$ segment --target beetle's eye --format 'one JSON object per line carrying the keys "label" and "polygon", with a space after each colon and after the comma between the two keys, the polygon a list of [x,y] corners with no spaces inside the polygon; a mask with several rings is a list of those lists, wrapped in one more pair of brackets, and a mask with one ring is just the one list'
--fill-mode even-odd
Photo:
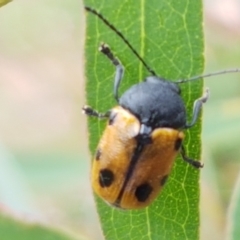
{"label": "beetle's eye", "polygon": [[117,114],[118,113],[114,112],[111,111],[109,118],[109,122],[108,123],[109,125],[113,125],[114,123],[115,117],[116,119]]}

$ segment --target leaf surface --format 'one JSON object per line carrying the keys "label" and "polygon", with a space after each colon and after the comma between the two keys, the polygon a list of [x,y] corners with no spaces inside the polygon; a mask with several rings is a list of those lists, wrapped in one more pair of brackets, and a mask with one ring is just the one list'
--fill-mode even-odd
{"label": "leaf surface", "polygon": [[[203,70],[203,44],[202,21],[202,4],[200,0],[192,1],[157,0],[137,1],[130,0],[126,2],[117,0],[107,1],[85,0],[85,5],[93,8],[98,11],[123,33],[138,52],[158,75],[172,81],[200,74]],[[180,159],[177,159],[170,177],[163,191],[151,206],[142,210],[122,211],[111,207],[96,197],[97,206],[105,238],[111,240],[129,239],[133,240],[146,239],[199,239],[199,171],[188,165]],[[86,63],[85,70],[87,81],[86,88],[87,104],[103,113],[117,104],[113,97],[113,82],[115,70],[107,58],[97,51],[101,42],[106,42],[125,67],[125,73],[123,81],[120,87],[120,95],[132,85],[143,80],[149,73],[122,40],[110,29],[91,13],[87,13],[87,30],[85,50]],[[192,115],[193,101],[202,94],[202,81],[181,84],[182,95],[186,104],[189,122]],[[186,131],[186,137],[184,143],[187,153],[191,158],[200,159],[200,121],[189,131]],[[88,119],[88,126],[90,135],[89,143],[93,155],[106,123],[95,119]]]}

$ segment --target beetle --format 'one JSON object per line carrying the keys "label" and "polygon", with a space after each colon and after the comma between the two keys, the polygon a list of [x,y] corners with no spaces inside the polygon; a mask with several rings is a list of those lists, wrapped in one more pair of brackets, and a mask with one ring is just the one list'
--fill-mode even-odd
{"label": "beetle", "polygon": [[198,76],[185,80],[180,80],[176,82],[172,82],[156,75],[154,71],[150,68],[119,30],[117,29],[97,11],[89,7],[85,7],[86,10],[94,14],[116,33],[129,47],[151,74],[141,82],[132,86],[119,97],[118,90],[124,74],[124,68],[120,61],[113,53],[107,44],[102,43],[99,49],[101,53],[107,57],[116,68],[113,91],[116,100],[118,105],[105,113],[100,113],[88,106],[83,106],[83,111],[86,115],[102,119],[107,118],[108,120],[107,125],[99,142],[92,164],[91,177],[91,181],[94,192],[109,204],[115,207],[123,209],[138,209],[143,208],[151,204],[158,195],[166,182],[172,168],[176,156],[180,154],[183,160],[196,168],[203,168],[202,163],[187,156],[183,145],[184,135],[184,130],[188,129],[194,126],[200,114],[202,106],[209,98],[209,91],[207,88],[201,97],[195,100],[193,108],[192,120],[187,123],[187,112],[181,94],[179,84],[184,82],[191,81],[204,77],[226,73],[239,71],[239,69],[230,70]]}

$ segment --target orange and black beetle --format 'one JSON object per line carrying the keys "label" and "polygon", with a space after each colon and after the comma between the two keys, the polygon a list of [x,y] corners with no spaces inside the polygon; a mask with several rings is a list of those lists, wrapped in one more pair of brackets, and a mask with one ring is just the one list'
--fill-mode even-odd
{"label": "orange and black beetle", "polygon": [[119,99],[118,94],[118,89],[123,76],[124,69],[120,61],[114,56],[109,47],[105,44],[101,45],[100,50],[112,63],[116,68],[114,84],[114,96],[119,105],[104,114],[99,113],[88,106],[83,106],[83,112],[88,115],[100,118],[108,118],[108,123],[100,141],[92,164],[91,179],[92,185],[95,193],[111,205],[123,209],[138,209],[148,206],[158,195],[167,180],[177,154],[181,154],[183,160],[197,168],[204,166],[198,161],[192,159],[186,156],[182,142],[184,138],[183,130],[190,128],[196,123],[201,110],[202,104],[206,102],[209,96],[208,88],[202,97],[196,100],[193,107],[193,115],[191,123],[187,123],[186,109],[182,99],[179,84],[185,82],[194,80],[204,77],[230,72],[239,71],[238,69],[215,73],[192,78],[187,80],[180,80],[176,82],[171,82],[157,76],[149,67],[124,36],[99,13],[88,7],[84,8],[99,17],[103,22],[120,36],[144,65],[151,74],[143,81],[130,87]]}

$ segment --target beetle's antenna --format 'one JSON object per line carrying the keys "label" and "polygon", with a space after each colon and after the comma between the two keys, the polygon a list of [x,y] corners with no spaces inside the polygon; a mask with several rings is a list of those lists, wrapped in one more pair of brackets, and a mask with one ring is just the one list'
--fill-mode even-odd
{"label": "beetle's antenna", "polygon": [[192,81],[199,80],[199,79],[213,76],[225,74],[229,73],[233,73],[240,72],[240,68],[235,68],[237,69],[232,69],[220,71],[212,73],[196,76],[188,79],[181,79],[177,81],[175,82],[177,83],[184,83]]}
{"label": "beetle's antenna", "polygon": [[92,13],[98,17],[100,19],[111,29],[123,40],[132,51],[135,55],[142,63],[145,67],[151,74],[155,76],[156,74],[147,64],[144,60],[138,53],[125,37],[117,28],[113,25],[101,14],[94,9],[87,6],[85,6],[85,10],[86,10]]}

